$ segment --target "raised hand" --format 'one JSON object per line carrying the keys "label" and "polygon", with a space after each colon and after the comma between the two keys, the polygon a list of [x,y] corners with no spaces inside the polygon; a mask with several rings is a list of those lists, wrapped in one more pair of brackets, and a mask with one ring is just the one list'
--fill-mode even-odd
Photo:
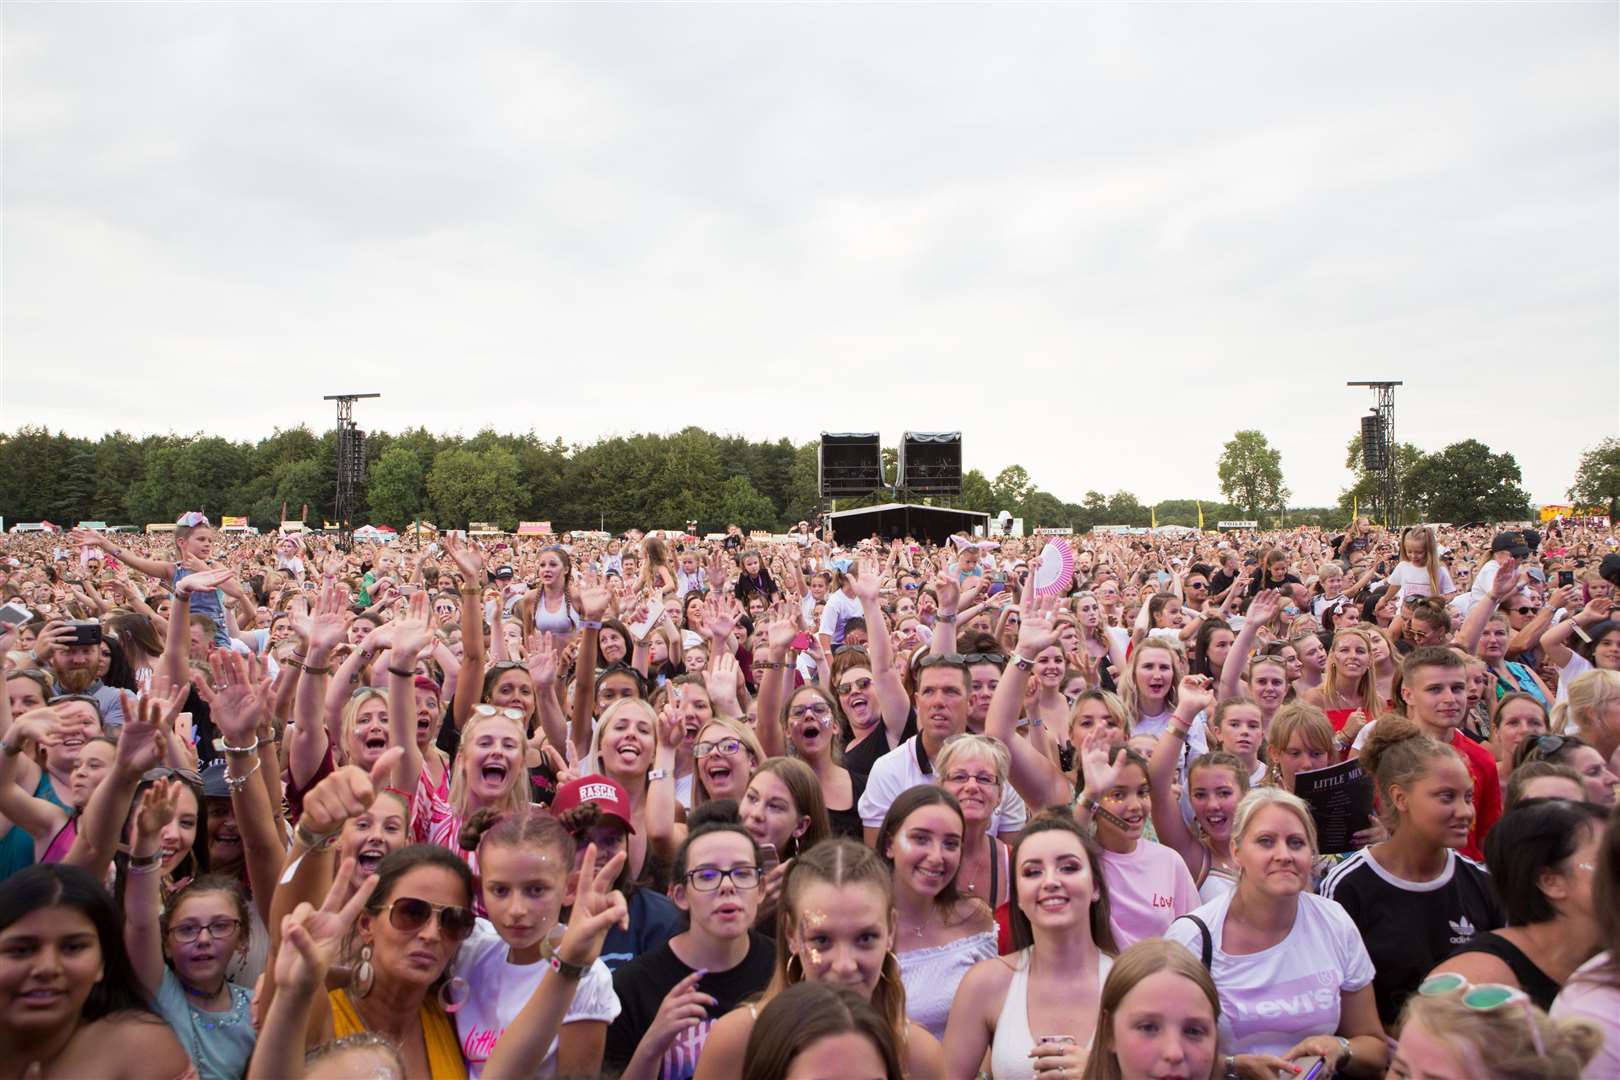
{"label": "raised hand", "polygon": [[1111,762],[1110,755],[1114,748],[1114,730],[1104,725],[1099,724],[1086,734],[1080,743],[1080,756],[1085,792],[1093,797],[1098,797],[1115,787],[1128,764],[1125,754],[1121,753]]}
{"label": "raised hand", "polygon": [[773,654],[784,654],[791,648],[793,640],[797,634],[797,620],[788,612],[783,604],[777,604],[770,613],[770,621],[766,623],[767,643],[768,650]]}
{"label": "raised hand", "polygon": [[708,691],[715,713],[736,717],[744,715],[738,693],[742,680],[741,669],[736,659],[728,652],[721,650],[711,657],[703,672],[705,686]]}
{"label": "raised hand", "polygon": [[15,719],[12,724],[10,740],[15,744],[24,739],[31,739],[40,747],[54,746],[61,742],[62,717],[53,709],[46,706],[32,710]]}
{"label": "raised hand", "polygon": [[732,596],[715,591],[711,593],[704,605],[704,631],[708,636],[729,642],[741,613],[741,607]]}
{"label": "raised hand", "polygon": [[1056,617],[1058,598],[1054,596],[1040,597],[1030,595],[1021,612],[1021,623],[1015,652],[1027,659],[1033,659],[1035,655],[1058,641]]}
{"label": "raised hand", "polygon": [[389,666],[402,670],[413,669],[419,656],[431,646],[435,639],[433,629],[430,600],[426,592],[419,592],[411,595],[405,614],[392,622],[392,655]]}
{"label": "raised hand", "polygon": [[242,747],[248,745],[255,737],[263,719],[261,712],[263,699],[250,675],[249,668],[243,657],[217,649],[209,658],[213,689],[210,706],[212,719],[224,737],[228,746]]}
{"label": "raised hand", "polygon": [[1508,562],[1501,564],[1491,589],[1491,597],[1499,605],[1504,602],[1518,589],[1524,584],[1525,576],[1521,573],[1517,559],[1510,559]]}
{"label": "raised hand", "polygon": [[345,640],[348,628],[353,619],[348,610],[348,594],[345,587],[335,582],[328,582],[319,593],[314,611],[300,618],[296,610],[290,621],[291,629],[309,651],[327,652]]}
{"label": "raised hand", "polygon": [[310,995],[323,987],[326,974],[340,951],[360,912],[376,888],[379,880],[375,875],[369,877],[350,895],[356,868],[355,859],[344,859],[321,907],[317,909],[307,902],[301,903],[282,923],[282,946],[277,955],[275,972],[277,986]]}
{"label": "raised hand", "polygon": [[121,771],[138,776],[160,763],[165,742],[161,729],[162,705],[154,699],[143,694],[139,699],[125,690],[121,695],[126,721],[117,743],[114,762]]}
{"label": "raised hand", "polygon": [[880,573],[877,561],[869,558],[863,558],[858,561],[858,574],[851,579],[851,587],[856,598],[864,603],[877,601],[880,589]]}
{"label": "raised hand", "polygon": [[670,700],[659,710],[657,728],[659,746],[678,751],[685,737],[684,724],[678,702],[672,693]]}
{"label": "raised hand", "polygon": [[358,766],[342,766],[317,783],[306,795],[300,823],[309,832],[318,836],[331,834],[339,829],[346,820],[366,812],[385,788],[396,764],[404,754],[404,747],[393,746],[385,750],[369,771]]}
{"label": "raised hand", "polygon": [[[134,836],[155,837],[177,816],[182,782],[173,778],[160,780],[150,785],[142,794],[136,808],[134,823]],[[136,846],[132,835],[131,848]]]}
{"label": "raised hand", "polygon": [[465,585],[481,587],[485,584],[485,568],[481,555],[469,544],[464,546],[456,537],[454,533],[445,533],[441,546],[455,563]]}
{"label": "raised hand", "polygon": [[1247,618],[1261,624],[1268,624],[1276,615],[1281,607],[1281,600],[1280,593],[1276,590],[1267,589],[1256,593],[1249,606],[1247,613]]}
{"label": "raised hand", "polygon": [[531,635],[530,650],[524,662],[537,688],[554,686],[560,668],[558,651],[553,635],[549,630],[536,636]]}
{"label": "raised hand", "polygon": [[181,579],[174,585],[174,591],[180,595],[190,595],[199,592],[221,588],[234,577],[234,571],[228,568],[213,570],[205,570],[192,573]]}
{"label": "raised hand", "polygon": [[578,595],[581,613],[585,619],[592,621],[601,621],[606,614],[613,598],[601,576],[589,571],[582,571],[578,576],[579,582]]}
{"label": "raised hand", "polygon": [[1178,711],[1190,717],[1211,707],[1215,700],[1214,683],[1208,676],[1188,674],[1180,681],[1178,695]]}
{"label": "raised hand", "polygon": [[954,614],[960,601],[959,568],[955,561],[949,561],[933,580],[934,590],[938,598],[939,610]]}

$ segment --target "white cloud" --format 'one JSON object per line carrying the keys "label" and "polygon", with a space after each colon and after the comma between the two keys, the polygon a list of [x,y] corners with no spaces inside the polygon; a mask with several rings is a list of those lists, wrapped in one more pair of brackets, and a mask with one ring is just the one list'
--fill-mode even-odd
{"label": "white cloud", "polygon": [[1561,498],[1581,448],[1620,428],[1619,14],[1613,5],[542,6],[536,5],[7,5],[4,17],[4,422],[41,422],[75,431],[206,429],[243,437],[330,418],[322,392],[382,390],[360,413],[366,427],[532,428],[569,439],[686,425],[806,440],[822,429],[962,429],[968,464],[991,472],[1015,460],[1061,497],[1126,487],[1146,499],[1215,495],[1219,445],[1240,427],[1269,432],[1299,502],[1326,503],[1346,481],[1342,450],[1369,398],[1345,379],[1398,377],[1397,434],[1430,449],[1470,436],[1518,456],[1534,497]]}

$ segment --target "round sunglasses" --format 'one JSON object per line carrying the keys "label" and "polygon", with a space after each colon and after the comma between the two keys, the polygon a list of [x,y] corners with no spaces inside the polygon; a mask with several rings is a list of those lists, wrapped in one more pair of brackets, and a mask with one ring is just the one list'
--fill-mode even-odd
{"label": "round sunglasses", "polygon": [[440,931],[452,942],[459,943],[467,938],[475,927],[476,915],[469,907],[455,905],[437,905],[423,899],[411,897],[403,897],[394,899],[387,907],[390,925],[401,932],[412,933],[418,931],[437,915]]}

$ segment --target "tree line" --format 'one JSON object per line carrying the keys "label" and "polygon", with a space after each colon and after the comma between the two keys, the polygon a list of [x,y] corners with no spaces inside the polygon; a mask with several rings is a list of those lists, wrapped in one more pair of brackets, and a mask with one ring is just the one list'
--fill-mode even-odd
{"label": "tree line", "polygon": [[[782,530],[831,508],[818,496],[817,441],[756,441],[690,426],[674,433],[615,436],[586,444],[485,430],[471,437],[436,434],[420,427],[397,433],[373,432],[364,441],[365,474],[353,520],[402,527],[421,518],[447,528],[487,520],[509,531],[521,520],[549,520],[555,529],[679,528],[694,520],[706,532],[734,522],[744,529]],[[135,437],[116,431],[93,440],[26,425],[0,437],[0,513],[7,522],[101,520],[113,525],[171,522],[187,510],[202,509],[214,520],[239,514],[261,529],[274,528],[285,513],[317,525],[331,515],[335,493],[336,435],[295,426],[250,443],[203,434]],[[1147,506],[1129,491],[1090,492],[1070,503],[1038,487],[1023,466],[1010,465],[991,476],[967,469],[960,498],[928,500],[937,505],[1023,517],[1026,527],[1194,524],[1236,518],[1303,524],[1342,525],[1353,505],[1370,506],[1375,480],[1360,471],[1359,435],[1348,446],[1352,482],[1335,507],[1287,508],[1280,459],[1260,432],[1237,432],[1218,463],[1223,499],[1170,499]],[[1396,456],[1404,505],[1413,520],[1501,520],[1530,513],[1516,461],[1469,439],[1428,455],[1404,443]],[[1587,453],[1577,485],[1586,501],[1608,503],[1620,496],[1620,441],[1610,439]],[[839,510],[909,495],[886,490],[862,500],[839,500]],[[883,451],[887,483],[895,482],[896,452]]]}

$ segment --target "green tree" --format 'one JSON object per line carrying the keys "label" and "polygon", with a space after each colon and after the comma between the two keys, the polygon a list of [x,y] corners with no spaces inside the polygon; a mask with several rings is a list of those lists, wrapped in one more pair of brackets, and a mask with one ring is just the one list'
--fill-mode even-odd
{"label": "green tree", "polygon": [[998,513],[1002,510],[1010,511],[1016,516],[1020,515],[1024,501],[1034,488],[1027,471],[1022,466],[1014,464],[1003,468],[996,476],[990,485],[993,508],[991,512]]}
{"label": "green tree", "polygon": [[1513,456],[1507,453],[1495,454],[1477,440],[1469,439],[1451,445],[1436,453],[1425,455],[1410,472],[1413,498],[1423,510],[1425,520],[1456,523],[1491,522],[1523,519],[1529,512],[1529,498],[1520,486],[1521,472]]}
{"label": "green tree", "polygon": [[384,453],[370,472],[368,498],[373,523],[381,522],[402,530],[418,517],[423,507],[423,484],[424,476],[419,457],[405,446],[394,446]]}
{"label": "green tree", "polygon": [[1279,452],[1270,447],[1264,434],[1253,429],[1236,432],[1233,438],[1224,444],[1218,467],[1221,489],[1226,498],[1252,515],[1285,507],[1290,493],[1284,485]]}
{"label": "green tree", "polygon": [[1582,454],[1574,482],[1568,491],[1568,497],[1579,506],[1605,506],[1612,521],[1620,521],[1620,438],[1609,437]]}
{"label": "green tree", "polygon": [[737,523],[745,533],[751,530],[771,528],[775,521],[775,510],[768,499],[759,492],[746,477],[738,475],[727,480],[719,493],[717,520],[726,523]]}
{"label": "green tree", "polygon": [[[1347,445],[1346,467],[1352,471],[1354,478],[1352,485],[1341,492],[1338,502],[1339,515],[1347,522],[1353,510],[1359,509],[1364,515],[1381,496],[1381,477],[1365,470],[1362,457],[1362,437],[1358,434],[1352,437]],[[1423,456],[1423,452],[1412,443],[1398,443],[1395,458],[1395,479],[1398,505],[1400,510],[1400,524],[1410,524],[1419,520],[1419,511],[1411,487],[1410,479],[1412,470]]]}
{"label": "green tree", "polygon": [[993,490],[989,481],[979,469],[969,469],[964,472],[962,482],[962,492],[956,502],[957,508],[986,513],[995,513]]}
{"label": "green tree", "polygon": [[440,451],[427,478],[427,492],[437,515],[436,524],[443,528],[464,528],[472,521],[491,521],[506,529],[515,528],[520,494],[518,461],[510,451],[500,447],[491,447],[481,452],[458,448]]}

